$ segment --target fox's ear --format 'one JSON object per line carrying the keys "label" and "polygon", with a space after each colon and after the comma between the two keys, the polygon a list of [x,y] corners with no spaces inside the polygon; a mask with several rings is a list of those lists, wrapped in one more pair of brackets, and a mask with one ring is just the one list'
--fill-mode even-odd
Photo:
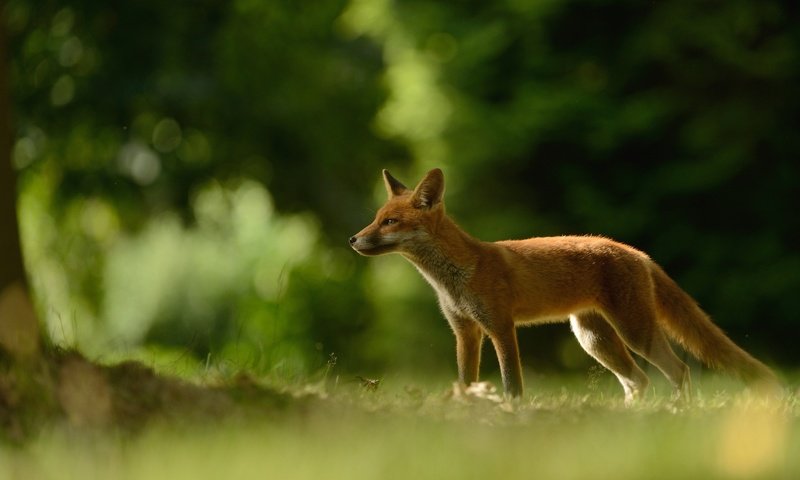
{"label": "fox's ear", "polygon": [[389,198],[400,195],[408,191],[407,187],[400,182],[391,175],[388,170],[384,169],[383,172],[383,176],[385,185]]}
{"label": "fox's ear", "polygon": [[439,168],[435,168],[427,173],[415,189],[412,199],[414,205],[419,208],[432,208],[442,202],[445,187],[444,182],[444,177],[443,173]]}

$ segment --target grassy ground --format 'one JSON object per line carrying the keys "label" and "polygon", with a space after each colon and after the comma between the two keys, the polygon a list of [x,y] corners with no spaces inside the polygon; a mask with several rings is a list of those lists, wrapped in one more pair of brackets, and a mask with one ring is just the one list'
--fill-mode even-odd
{"label": "grassy ground", "polygon": [[600,386],[549,380],[530,387],[524,400],[506,403],[487,385],[467,391],[415,385],[389,378],[376,386],[354,380],[328,381],[280,387],[297,396],[297,407],[270,413],[234,415],[224,420],[180,421],[151,425],[135,434],[63,425],[52,427],[21,447],[0,446],[0,479],[172,479],[379,479],[608,478],[800,478],[800,401],[794,392],[779,400],[762,399],[715,379],[697,384],[693,401],[678,406],[659,392],[631,407],[624,407],[617,386],[603,380]]}

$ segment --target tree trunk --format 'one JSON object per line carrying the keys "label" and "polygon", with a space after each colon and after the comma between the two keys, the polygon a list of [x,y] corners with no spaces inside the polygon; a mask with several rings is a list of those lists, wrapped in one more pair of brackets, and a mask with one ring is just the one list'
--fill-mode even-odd
{"label": "tree trunk", "polygon": [[38,357],[42,344],[38,321],[30,300],[22,256],[16,210],[16,179],[11,163],[11,144],[12,136],[9,79],[9,71],[7,63],[7,40],[4,19],[0,10],[0,350],[15,360],[29,360]]}

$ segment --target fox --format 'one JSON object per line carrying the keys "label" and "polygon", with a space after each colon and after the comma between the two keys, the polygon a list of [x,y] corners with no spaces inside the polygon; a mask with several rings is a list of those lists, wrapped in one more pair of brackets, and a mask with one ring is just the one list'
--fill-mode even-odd
{"label": "fox", "polygon": [[458,383],[465,387],[478,381],[482,342],[488,336],[497,356],[505,396],[518,399],[523,393],[523,381],[516,327],[568,321],[580,345],[587,353],[616,376],[623,389],[626,405],[637,401],[647,389],[650,380],[631,355],[633,351],[661,371],[672,386],[675,398],[691,398],[690,368],[672,351],[671,339],[708,366],[728,372],[746,382],[777,388],[779,382],[771,369],[736,345],[674,280],[645,253],[625,244],[600,236],[561,236],[485,242],[468,235],[446,213],[443,199],[445,187],[443,170],[436,168],[429,171],[414,189],[409,189],[384,169],[382,175],[388,198],[371,223],[349,239],[349,244],[359,255],[370,256],[398,253],[410,261],[435,290],[441,310],[455,336]]}

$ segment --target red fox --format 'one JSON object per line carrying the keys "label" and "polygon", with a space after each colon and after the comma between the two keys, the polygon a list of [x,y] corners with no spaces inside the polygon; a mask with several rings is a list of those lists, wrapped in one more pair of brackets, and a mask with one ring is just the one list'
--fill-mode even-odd
{"label": "red fox", "polygon": [[412,191],[383,169],[383,178],[389,198],[370,225],[348,240],[352,248],[361,255],[370,256],[396,252],[408,259],[421,273],[437,293],[441,309],[455,334],[459,383],[467,385],[478,380],[481,346],[484,336],[489,336],[497,354],[505,393],[514,397],[522,396],[523,384],[515,325],[538,324],[568,320],[581,346],[600,363],[614,373],[622,385],[627,403],[640,397],[650,381],[631,356],[629,349],[643,357],[662,371],[674,388],[677,397],[691,395],[689,368],[672,350],[668,338],[675,340],[688,351],[710,366],[726,370],[745,380],[775,386],[779,384],[771,370],[732,342],[682,289],[647,255],[629,246],[606,238],[589,236],[542,237],[489,243],[475,239],[462,230],[446,215],[443,201],[444,177],[441,169],[432,169]]}

